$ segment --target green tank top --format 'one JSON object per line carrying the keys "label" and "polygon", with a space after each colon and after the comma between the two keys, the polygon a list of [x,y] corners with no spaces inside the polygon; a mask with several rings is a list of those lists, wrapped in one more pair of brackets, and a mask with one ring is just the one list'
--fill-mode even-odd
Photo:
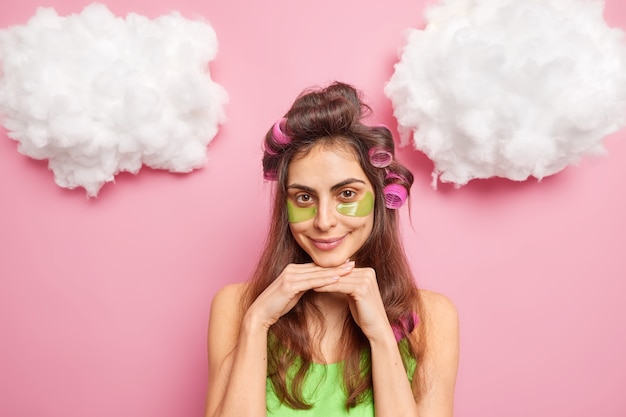
{"label": "green tank top", "polygon": [[[347,396],[343,388],[342,369],[342,363],[324,364],[313,363],[308,372],[303,387],[303,396],[309,403],[313,405],[311,409],[305,410],[295,410],[281,403],[275,393],[270,379],[266,379],[266,395],[267,417],[295,416],[301,417],[310,416],[337,417],[341,416],[358,417],[374,417],[374,405],[371,396],[348,411],[345,407]],[[407,377],[411,382],[417,361],[408,355],[406,338],[399,343],[400,351],[408,362]]]}

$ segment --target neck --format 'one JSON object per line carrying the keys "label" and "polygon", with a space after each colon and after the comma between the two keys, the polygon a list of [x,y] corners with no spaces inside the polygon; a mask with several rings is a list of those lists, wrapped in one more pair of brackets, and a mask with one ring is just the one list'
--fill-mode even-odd
{"label": "neck", "polygon": [[313,340],[317,340],[319,352],[314,356],[319,356],[315,360],[322,363],[333,363],[341,360],[341,342],[346,318],[350,313],[345,295],[334,293],[322,293],[317,295],[315,302],[316,306],[322,313],[324,321],[315,323],[309,322],[312,333]]}
{"label": "neck", "polygon": [[347,295],[336,293],[319,293],[315,299],[315,304],[323,314],[325,318],[325,324],[328,325],[334,322],[339,321],[343,322],[349,312],[347,299]]}

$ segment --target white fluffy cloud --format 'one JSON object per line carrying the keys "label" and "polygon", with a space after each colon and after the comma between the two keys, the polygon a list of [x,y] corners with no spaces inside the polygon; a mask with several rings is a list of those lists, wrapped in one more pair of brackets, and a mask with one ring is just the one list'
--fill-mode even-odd
{"label": "white fluffy cloud", "polygon": [[26,25],[10,27],[0,32],[0,60],[2,64],[2,77],[0,81],[0,114],[9,136],[19,142],[18,151],[34,159],[46,159],[58,185],[67,188],[84,187],[89,196],[95,196],[103,185],[121,171],[138,172],[144,164],[150,167],[178,172],[188,172],[203,166],[207,159],[207,145],[216,135],[219,123],[223,121],[223,107],[227,100],[226,90],[210,78],[208,64],[217,54],[217,39],[213,28],[205,21],[185,19],[176,12],[153,20],[132,13],[123,18],[114,16],[105,5],[91,4],[79,14],[62,17],[53,8],[40,8]]}
{"label": "white fluffy cloud", "polygon": [[603,18],[603,2],[584,0],[444,0],[426,12],[427,25],[424,30],[411,29],[393,75],[385,87],[385,93],[391,99],[405,145],[412,137],[415,148],[423,152],[434,162],[433,185],[440,181],[463,185],[475,178],[503,177],[515,180],[524,180],[531,176],[539,179],[556,173],[586,155],[600,154],[605,150],[601,142],[605,136],[618,130],[626,124],[626,44],[623,30],[608,27]]}

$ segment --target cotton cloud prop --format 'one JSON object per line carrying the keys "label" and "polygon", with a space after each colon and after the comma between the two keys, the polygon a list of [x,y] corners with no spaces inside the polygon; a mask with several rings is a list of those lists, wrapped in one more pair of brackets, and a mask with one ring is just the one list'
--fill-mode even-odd
{"label": "cotton cloud prop", "polygon": [[60,17],[53,8],[40,8],[25,26],[14,26],[0,32],[0,55],[3,77],[0,81],[0,113],[9,136],[19,142],[18,151],[38,160],[47,159],[59,186],[69,188],[84,187],[89,196],[95,196],[105,182],[113,181],[115,175],[122,171],[137,173],[144,164],[152,168],[180,172],[188,172],[203,166],[207,159],[207,145],[214,137],[223,118],[223,106],[227,100],[225,89],[211,80],[207,66],[217,53],[217,37],[211,26],[203,21],[185,19],[175,13],[152,20],[136,14],[129,14],[125,19],[114,16],[103,4],[92,4],[77,15]]}
{"label": "cotton cloud prop", "polygon": [[626,47],[622,30],[607,27],[603,19],[603,3],[599,1],[563,0],[447,0],[428,10],[426,15],[427,25],[424,30],[411,30],[393,75],[385,87],[385,93],[391,99],[405,145],[412,135],[415,148],[425,153],[434,162],[433,187],[438,181],[464,185],[472,179],[497,176],[520,181],[532,176],[541,179],[579,161],[583,155],[603,154],[602,138],[624,126],[626,110]]}

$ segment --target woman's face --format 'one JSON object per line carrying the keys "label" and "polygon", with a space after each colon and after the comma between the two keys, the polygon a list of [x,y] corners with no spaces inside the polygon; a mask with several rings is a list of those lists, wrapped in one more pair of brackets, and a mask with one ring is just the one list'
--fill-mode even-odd
{"label": "woman's face", "polygon": [[290,221],[290,229],[295,239],[317,265],[324,267],[339,266],[349,259],[360,249],[371,233],[374,220],[374,189],[352,151],[347,148],[330,147],[318,145],[311,149],[306,155],[292,160],[288,168],[287,183],[287,202]]}

